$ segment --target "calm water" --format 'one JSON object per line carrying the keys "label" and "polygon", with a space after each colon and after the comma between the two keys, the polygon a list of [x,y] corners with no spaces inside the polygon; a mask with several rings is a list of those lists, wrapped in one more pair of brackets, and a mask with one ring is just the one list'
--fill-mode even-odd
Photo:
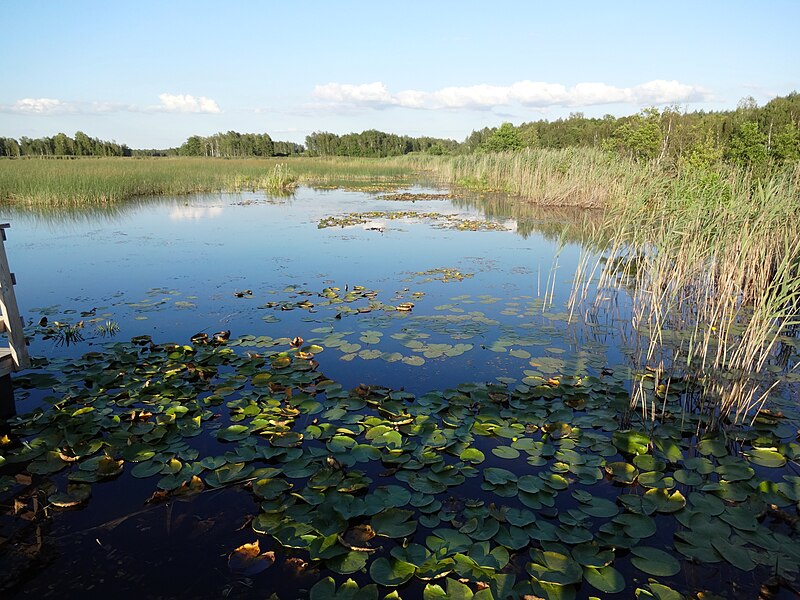
{"label": "calm water", "polygon": [[[109,318],[119,325],[121,339],[148,333],[156,340],[186,343],[194,333],[230,330],[233,338],[245,334],[324,339],[315,329],[332,326],[356,344],[363,330],[382,331],[381,344],[361,346],[389,351],[402,350],[390,336],[403,331],[430,335],[426,343],[469,343],[475,347],[457,360],[433,359],[419,367],[381,361],[341,361],[342,352],[328,352],[319,356],[322,371],[347,386],[367,381],[421,392],[471,380],[494,380],[497,376],[523,378],[530,361],[482,348],[515,340],[515,335],[530,338],[504,347],[546,356],[545,347],[570,348],[563,326],[563,313],[581,246],[561,243],[553,232],[564,226],[559,213],[540,221],[548,236],[531,230],[520,236],[513,218],[492,217],[508,231],[462,231],[437,227],[437,219],[371,219],[367,225],[318,229],[317,224],[324,216],[373,211],[409,211],[454,215],[466,219],[486,220],[478,200],[453,202],[438,200],[406,202],[380,200],[370,193],[300,189],[292,199],[267,199],[261,194],[220,195],[151,200],[112,215],[100,213],[78,215],[71,218],[12,215],[7,249],[18,283],[16,290],[21,313],[35,322],[45,314],[50,321],[84,322],[82,350],[104,341],[94,330]],[[388,315],[383,310],[335,320],[336,307],[315,307],[315,312],[262,308],[268,302],[294,302],[308,297],[291,294],[290,287],[316,295],[327,287],[363,286],[378,293],[376,298],[386,304],[414,301],[413,313]],[[461,323],[475,325],[476,335],[459,341],[440,331],[450,318],[448,330],[456,331]],[[76,351],[38,340],[31,352],[50,356]],[[471,276],[443,283],[441,273],[419,274],[446,267]],[[235,293],[251,289],[252,297],[237,298]],[[606,359],[596,356],[595,367],[606,366]],[[544,311],[557,315],[554,321],[542,317]],[[582,350],[602,351],[600,344]],[[548,307],[543,311],[544,294],[548,293]],[[622,358],[612,352],[612,363]],[[364,228],[377,225],[383,232]]]}
{"label": "calm water", "polygon": [[[563,211],[535,214],[502,198],[465,198],[396,202],[365,192],[300,188],[292,198],[271,198],[255,193],[144,200],[110,211],[47,215],[7,213],[0,218],[12,224],[5,247],[17,278],[16,297],[28,324],[32,356],[77,357],[110,341],[148,334],[156,341],[188,344],[193,334],[229,331],[234,346],[253,352],[263,351],[263,340],[298,337],[326,348],[316,355],[320,371],[348,389],[364,383],[405,389],[418,395],[468,382],[521,383],[536,377],[596,375],[609,368],[619,373],[630,367],[626,302],[610,305],[599,321],[568,325],[566,304],[582,248],[565,226],[589,217]],[[298,570],[291,557],[305,554],[277,548],[281,558],[272,569],[250,578],[228,570],[227,557],[232,549],[255,538],[248,521],[260,511],[252,493],[240,486],[209,491],[192,498],[147,506],[154,479],[137,479],[126,473],[111,483],[94,485],[88,509],[61,511],[32,529],[4,568],[19,578],[13,597],[154,598],[191,597],[302,597],[326,573],[314,568]],[[666,580],[680,588],[733,591],[730,568],[700,568],[685,562],[680,576]],[[391,219],[369,216],[366,224],[318,229],[322,218],[370,211],[438,213],[439,217]],[[83,321],[82,341],[68,345],[44,337],[54,321],[73,324]],[[615,597],[631,597],[633,587],[645,581],[624,555],[613,564],[627,579],[629,588]],[[227,450],[214,438],[197,437],[191,443],[209,457]],[[42,397],[19,390],[18,406],[21,413],[40,405]],[[464,220],[494,224],[489,231],[461,231],[452,226]],[[475,497],[482,494],[480,477],[460,485],[458,494]],[[482,441],[487,457],[483,466],[509,466],[489,450],[500,441]],[[329,303],[326,287],[353,293],[353,302]],[[403,598],[420,598],[425,583],[415,580],[401,589]],[[598,481],[592,492],[613,498],[620,490],[608,481]],[[657,536],[661,546],[668,545],[676,524],[659,517],[666,524]],[[120,328],[112,340],[97,328],[109,321]],[[406,302],[414,303],[410,312],[385,309]],[[741,582],[749,594],[759,586],[757,580]],[[375,479],[381,478],[379,463],[366,472]],[[563,514],[577,504],[571,497],[560,508]],[[523,558],[513,566],[525,580]],[[354,574],[361,585],[371,582],[367,574]],[[580,597],[598,593],[584,584]],[[442,192],[413,187],[407,192]]]}

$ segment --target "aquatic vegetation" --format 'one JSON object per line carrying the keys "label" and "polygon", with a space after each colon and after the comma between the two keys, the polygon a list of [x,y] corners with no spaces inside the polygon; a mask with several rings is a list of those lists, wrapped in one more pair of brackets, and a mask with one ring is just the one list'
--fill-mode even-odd
{"label": "aquatic vegetation", "polygon": [[441,182],[483,192],[504,192],[542,206],[572,206],[584,208],[603,208],[626,202],[631,193],[647,188],[656,180],[661,180],[664,176],[644,165],[591,148],[569,148],[564,150],[546,149],[527,149],[522,151],[445,156],[417,155],[402,158],[415,169],[431,174]]}
{"label": "aquatic vegetation", "polygon": [[[564,377],[514,385],[471,383],[419,395],[369,384],[347,390],[318,371],[312,357],[323,349],[273,339],[257,357],[236,354],[229,346],[157,344],[143,337],[74,359],[54,360],[45,369],[16,376],[16,385],[48,392],[44,407],[14,419],[2,449],[3,464],[23,468],[49,495],[51,510],[92,502],[91,490],[132,477],[153,482],[150,503],[198,497],[207,491],[246,487],[258,511],[251,525],[256,539],[220,557],[233,572],[253,575],[296,556],[323,569],[310,596],[323,597],[344,575],[343,590],[396,588],[415,581],[429,594],[475,593],[486,587],[485,598],[519,598],[527,594],[558,598],[642,588],[677,596],[703,591],[677,575],[685,569],[702,570],[701,562],[731,575],[753,571],[758,582],[772,577],[790,587],[798,574],[800,555],[797,528],[784,526],[780,517],[800,502],[799,479],[783,467],[800,456],[795,429],[766,412],[750,427],[729,431],[728,437],[692,435],[698,417],[669,417],[657,425],[627,413],[628,393],[620,377]],[[670,414],[679,414],[680,390],[670,390],[664,400]],[[2,475],[0,486],[12,495],[21,488],[16,478]],[[194,442],[215,437],[219,445]]]}
{"label": "aquatic vegetation", "polygon": [[451,200],[457,197],[455,194],[449,193],[423,193],[401,192],[403,193],[387,194],[378,195],[378,199],[390,201],[408,201],[413,202],[420,201],[443,200]]}
{"label": "aquatic vegetation", "polygon": [[236,174],[233,180],[231,189],[236,190],[248,189],[257,190],[264,190],[272,194],[289,195],[294,191],[298,184],[298,177],[290,172],[288,167],[284,162],[273,165],[272,169],[265,174],[256,175],[250,174],[244,175]]}
{"label": "aquatic vegetation", "polygon": [[442,267],[414,273],[411,279],[418,278],[420,283],[423,283],[436,280],[444,282],[461,281],[465,279],[474,277],[474,273],[463,273],[459,270],[454,268],[448,268]]}
{"label": "aquatic vegetation", "polygon": [[96,326],[96,330],[98,334],[102,337],[112,337],[118,334],[120,330],[119,324],[114,321],[110,320],[106,320]]}
{"label": "aquatic vegetation", "polygon": [[[747,173],[733,172],[727,176],[681,177],[659,192],[637,197],[637,202],[619,206],[610,212],[596,250],[602,257],[599,263],[588,253],[583,272],[578,275],[572,306],[578,306],[587,296],[589,279],[598,274],[598,297],[610,298],[618,290],[632,297],[634,330],[641,336],[641,350],[636,358],[639,371],[655,379],[655,387],[635,386],[631,406],[657,419],[662,412],[657,391],[678,381],[696,382],[695,395],[686,398],[685,411],[704,413],[707,427],[717,428],[754,419],[779,380],[765,381],[763,375],[776,371],[770,365],[783,334],[800,323],[800,218],[796,204],[800,171],[755,182]],[[591,301],[587,314],[602,308]],[[794,368],[786,362],[777,371]]]}
{"label": "aquatic vegetation", "polygon": [[[651,331],[639,311],[636,330],[627,319],[628,299],[656,256],[646,244],[609,260],[615,278],[601,281],[603,314],[589,298],[583,323],[552,300],[556,270],[578,254],[570,247],[548,278],[533,258],[539,240],[522,243],[513,235],[446,235],[480,251],[465,253],[453,245],[417,266],[360,258],[361,246],[333,267],[319,251],[366,240],[372,249],[407,246],[413,232],[432,237],[430,228],[409,227],[402,235],[376,236],[319,232],[307,217],[286,239],[263,238],[263,218],[235,272],[189,273],[155,282],[186,287],[118,290],[109,298],[68,295],[78,310],[43,305],[26,329],[35,334],[31,347],[50,355],[49,365],[14,376],[21,416],[0,434],[0,500],[10,520],[45,526],[45,543],[64,556],[81,555],[81,567],[92,564],[88,547],[109,555],[116,541],[138,543],[142,531],[164,548],[148,553],[147,569],[123,556],[127,576],[145,572],[178,546],[187,551],[200,533],[213,530],[215,551],[198,560],[250,596],[347,595],[404,597],[565,598],[619,593],[638,597],[756,596],[760,583],[788,593],[797,586],[797,417],[793,411],[798,340],[791,327],[781,333],[762,373],[749,377],[764,388],[786,382],[787,397],[749,411],[749,418],[714,428],[713,379],[680,376],[667,362],[635,362]],[[89,354],[40,342],[46,326],[84,319]],[[157,330],[192,344],[158,344],[145,335],[126,343],[100,339],[96,326],[112,318],[141,334]],[[304,190],[280,207],[225,208],[244,214],[275,214],[314,205],[315,218],[337,209],[319,205],[324,198]],[[79,586],[64,560],[41,570],[40,590],[58,580]],[[665,316],[658,348],[685,343],[681,322]],[[727,330],[735,341],[744,337],[752,308],[746,302]],[[78,530],[106,513],[112,520],[98,530]],[[578,238],[544,224],[541,229],[568,242]],[[492,203],[494,222],[509,217],[500,203]],[[570,287],[560,272],[556,297]],[[795,222],[787,210],[773,226]],[[684,287],[686,313],[691,313],[690,287]],[[262,239],[270,251],[263,256],[255,249]],[[5,561],[16,545],[0,547]],[[213,245],[231,242],[210,234]],[[670,210],[685,210],[677,199]]]}
{"label": "aquatic vegetation", "polygon": [[506,225],[493,221],[483,221],[468,219],[455,215],[431,212],[423,213],[412,211],[368,211],[338,216],[328,216],[319,221],[317,228],[322,229],[333,227],[348,227],[356,225],[363,225],[373,221],[384,219],[391,220],[407,219],[412,220],[432,220],[437,227],[474,231],[487,231],[508,230]]}
{"label": "aquatic vegetation", "polygon": [[39,322],[42,330],[42,338],[46,340],[54,340],[57,346],[68,346],[73,345],[84,340],[83,331],[85,324],[82,320],[74,323],[55,321],[49,323],[46,319]]}

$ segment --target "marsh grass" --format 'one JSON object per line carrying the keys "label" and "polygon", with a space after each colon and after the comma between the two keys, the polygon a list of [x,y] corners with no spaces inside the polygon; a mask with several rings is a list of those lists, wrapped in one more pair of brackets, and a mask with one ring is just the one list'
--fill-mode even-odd
{"label": "marsh grass", "polygon": [[248,159],[234,160],[203,158],[83,158],[74,160],[8,159],[0,160],[0,201],[17,205],[47,205],[55,207],[72,207],[117,203],[134,198],[207,192],[257,190],[280,194],[292,191],[297,183],[325,183],[333,181],[371,181],[377,178],[398,178],[409,174],[410,167],[372,159],[353,159],[345,158],[323,159],[294,158],[286,159]]}
{"label": "marsh grass", "polygon": [[626,201],[631,191],[640,189],[658,174],[650,167],[591,148],[570,148],[562,150],[544,149],[528,149],[520,152],[476,154],[449,157],[420,155],[404,157],[415,169],[429,172],[435,179],[472,190],[504,192],[542,206],[593,208],[603,208]]}
{"label": "marsh grass", "polygon": [[796,326],[800,317],[800,210],[798,203],[800,168],[759,180],[742,171],[686,174],[666,180],[656,180],[631,194],[628,201],[614,205],[607,211],[602,243],[596,244],[596,254],[587,254],[573,290],[572,308],[582,307],[585,314],[600,307],[591,298],[589,282],[597,276],[597,299],[624,289],[632,297],[633,313],[632,324],[641,341],[635,367],[642,375],[632,394],[632,406],[654,421],[664,417],[665,395],[677,381],[682,389],[700,390],[698,394],[686,394],[685,413],[699,415],[699,427],[716,429],[753,420],[777,382],[764,376],[766,366],[775,353],[778,339],[788,329]]}

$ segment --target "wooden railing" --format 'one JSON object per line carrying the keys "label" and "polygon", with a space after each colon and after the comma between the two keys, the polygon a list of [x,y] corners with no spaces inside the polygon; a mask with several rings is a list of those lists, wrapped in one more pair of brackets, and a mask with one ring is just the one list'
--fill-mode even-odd
{"label": "wooden railing", "polygon": [[14,371],[27,368],[30,363],[23,329],[24,323],[20,315],[14,290],[15,277],[10,271],[4,243],[6,239],[6,229],[11,225],[7,224],[0,224],[0,333],[5,332],[9,343],[8,347],[0,347],[0,418],[5,417],[9,412],[13,415],[14,409],[13,389],[10,380],[10,374]]}

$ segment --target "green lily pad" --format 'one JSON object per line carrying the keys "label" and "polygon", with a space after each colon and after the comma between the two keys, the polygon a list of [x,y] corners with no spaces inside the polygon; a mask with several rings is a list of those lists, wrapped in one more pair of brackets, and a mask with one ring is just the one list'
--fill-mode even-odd
{"label": "green lily pad", "polygon": [[378,594],[377,586],[372,583],[360,588],[356,582],[351,579],[346,580],[337,592],[334,579],[329,576],[317,582],[309,591],[309,600],[378,600]]}
{"label": "green lily pad", "polygon": [[414,513],[413,511],[394,508],[389,508],[372,517],[371,524],[376,533],[380,535],[392,538],[399,538],[409,536],[416,530],[417,525],[416,521],[410,520]]}
{"label": "green lily pad", "polygon": [[783,467],[786,463],[786,457],[774,450],[763,448],[753,448],[750,450],[745,452],[744,454],[750,462],[762,467],[775,468]]}
{"label": "green lily pad", "polygon": [[641,432],[631,431],[619,432],[621,431],[615,431],[612,436],[612,443],[623,453],[635,455],[642,455],[647,453],[650,445],[650,438]]}
{"label": "green lily pad", "polygon": [[621,573],[611,566],[607,566],[599,568],[587,566],[583,568],[583,574],[585,579],[591,586],[600,591],[609,594],[618,593],[625,589],[625,580]]}
{"label": "green lily pad", "polygon": [[459,458],[464,461],[473,464],[478,464],[482,463],[485,459],[485,454],[476,448],[472,447],[464,450],[460,453]]}
{"label": "green lily pad", "polygon": [[351,574],[362,570],[366,565],[370,555],[366,552],[350,551],[344,554],[339,555],[325,561],[326,566],[333,571],[340,574]]}
{"label": "green lily pad", "polygon": [[661,577],[669,577],[677,574],[680,570],[680,564],[674,557],[666,552],[655,548],[643,546],[636,546],[631,549],[631,553],[634,555],[631,559],[631,563],[639,570],[651,575]]}
{"label": "green lily pad", "polygon": [[514,459],[519,458],[520,452],[516,449],[510,446],[499,446],[492,449],[492,453],[500,458],[507,459]]}
{"label": "green lily pad", "polygon": [[574,559],[582,566],[600,568],[610,565],[614,559],[614,552],[610,550],[601,550],[600,546],[593,542],[580,544],[572,549],[571,553]]}
{"label": "green lily pad", "polygon": [[580,565],[569,556],[556,552],[544,552],[536,551],[534,558],[534,562],[528,563],[527,569],[531,576],[536,578],[541,583],[552,583],[560,585],[565,585],[576,584],[580,582],[583,576]]}
{"label": "green lily pad", "polygon": [[721,537],[716,537],[711,539],[711,544],[724,559],[737,568],[743,571],[750,571],[754,569],[756,565],[749,552],[744,546],[733,544],[726,539]]}
{"label": "green lily pad", "polygon": [[222,440],[230,442],[241,440],[248,437],[250,429],[244,425],[235,424],[221,429],[217,433],[217,437]]}
{"label": "green lily pad", "polygon": [[414,574],[416,567],[409,563],[392,558],[391,560],[384,557],[379,557],[372,562],[369,569],[370,576],[377,584],[391,587],[395,587],[401,585],[410,579]]}
{"label": "green lily pad", "polygon": [[638,470],[632,465],[628,463],[619,461],[621,462],[616,462],[608,463],[605,468],[606,472],[610,474],[614,481],[625,484],[632,484],[638,475]]}

